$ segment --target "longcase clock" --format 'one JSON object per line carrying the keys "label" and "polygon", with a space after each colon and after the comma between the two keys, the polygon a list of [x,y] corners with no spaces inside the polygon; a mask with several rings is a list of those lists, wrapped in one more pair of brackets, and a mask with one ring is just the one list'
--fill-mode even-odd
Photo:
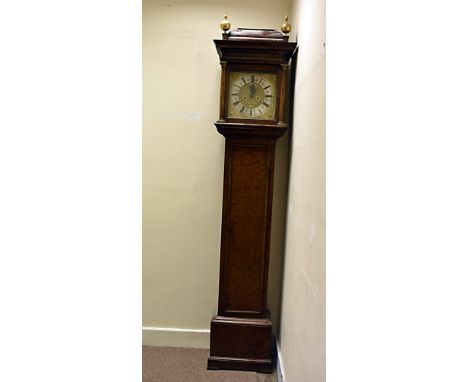
{"label": "longcase clock", "polygon": [[285,118],[285,101],[287,90],[286,72],[291,58],[296,49],[296,43],[288,42],[288,37],[278,31],[262,29],[238,29],[223,34],[223,39],[214,40],[221,64],[221,87],[219,120],[215,124],[218,132],[225,137],[225,154],[218,311],[211,321],[209,369],[232,369],[265,372],[272,372],[272,325],[266,305],[273,187],[274,160],[276,139],[285,133],[288,127]]}

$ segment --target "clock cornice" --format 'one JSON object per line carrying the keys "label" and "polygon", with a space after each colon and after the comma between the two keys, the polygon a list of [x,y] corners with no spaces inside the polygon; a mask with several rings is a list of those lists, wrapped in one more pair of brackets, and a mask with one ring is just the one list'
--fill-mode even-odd
{"label": "clock cornice", "polygon": [[257,63],[260,64],[288,64],[297,47],[297,43],[287,41],[288,36],[284,36],[279,32],[274,30],[254,29],[238,29],[223,35],[223,39],[215,39],[214,42],[221,62]]}

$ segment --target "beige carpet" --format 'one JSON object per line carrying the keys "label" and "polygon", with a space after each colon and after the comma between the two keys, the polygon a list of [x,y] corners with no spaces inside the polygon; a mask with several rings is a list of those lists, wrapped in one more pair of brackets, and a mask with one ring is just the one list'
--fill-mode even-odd
{"label": "beige carpet", "polygon": [[276,373],[264,374],[252,372],[230,371],[207,370],[207,359],[210,351],[206,349],[156,347],[143,346],[143,382],[276,382]]}

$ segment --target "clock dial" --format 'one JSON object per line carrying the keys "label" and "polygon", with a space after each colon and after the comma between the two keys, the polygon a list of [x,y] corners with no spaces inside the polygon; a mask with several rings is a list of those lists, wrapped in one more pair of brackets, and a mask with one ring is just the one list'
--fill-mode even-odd
{"label": "clock dial", "polygon": [[274,120],[276,112],[276,74],[265,72],[231,72],[229,78],[228,117],[233,118],[249,119]]}

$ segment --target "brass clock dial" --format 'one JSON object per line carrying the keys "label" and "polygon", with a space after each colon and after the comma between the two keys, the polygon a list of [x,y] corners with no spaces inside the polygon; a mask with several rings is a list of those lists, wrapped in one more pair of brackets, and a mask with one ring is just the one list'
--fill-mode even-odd
{"label": "brass clock dial", "polygon": [[274,120],[276,112],[276,73],[246,71],[238,72],[235,71],[230,73],[229,79],[228,114],[229,118],[251,119],[268,120]]}

